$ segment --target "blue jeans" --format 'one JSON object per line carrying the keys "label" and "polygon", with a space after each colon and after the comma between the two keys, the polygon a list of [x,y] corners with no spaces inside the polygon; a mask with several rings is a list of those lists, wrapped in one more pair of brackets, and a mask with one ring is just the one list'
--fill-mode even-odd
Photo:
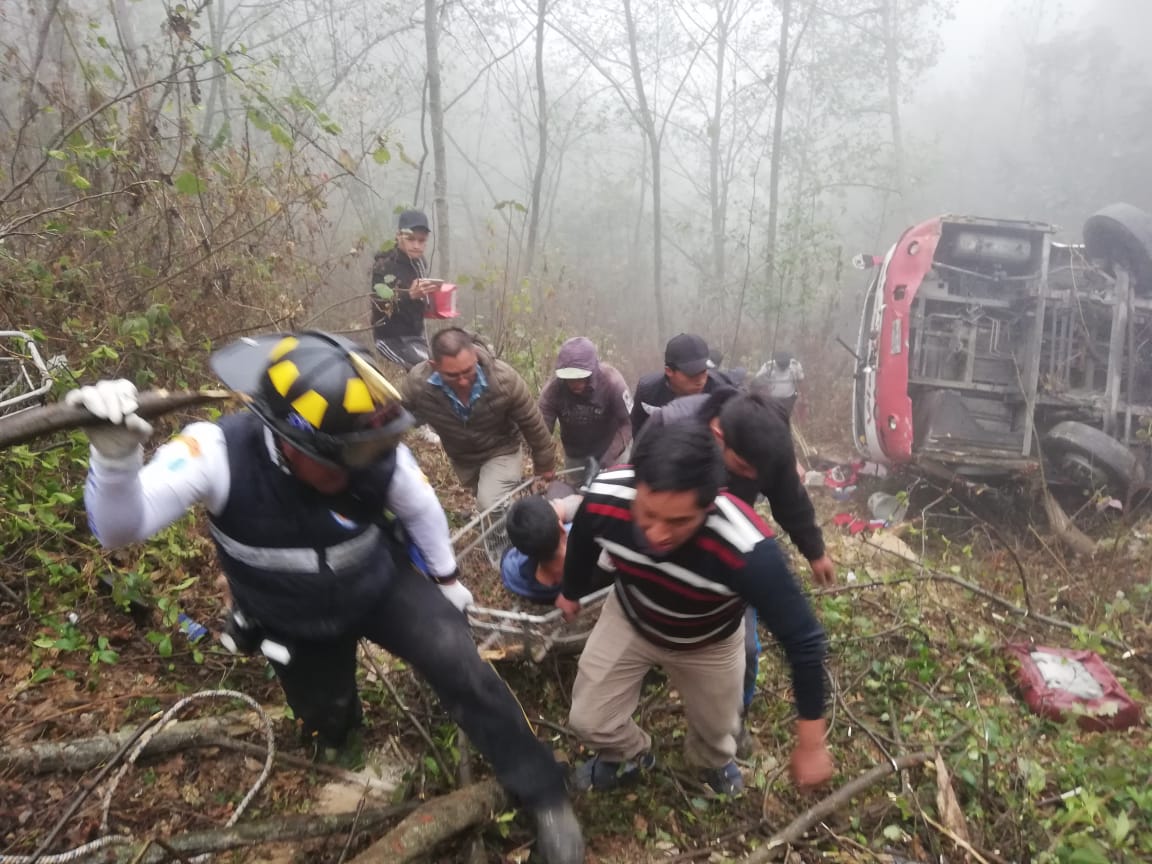
{"label": "blue jeans", "polygon": [[745,650],[746,664],[744,678],[743,706],[745,711],[749,708],[755,695],[758,664],[761,646],[758,634],[756,609],[750,605],[746,608],[745,617]]}

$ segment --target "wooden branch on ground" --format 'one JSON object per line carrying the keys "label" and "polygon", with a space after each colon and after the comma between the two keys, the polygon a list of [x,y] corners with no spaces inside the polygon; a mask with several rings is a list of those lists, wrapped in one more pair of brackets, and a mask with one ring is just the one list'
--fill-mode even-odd
{"label": "wooden branch on ground", "polygon": [[1098,550],[1097,543],[1077,527],[1053,496],[1050,490],[1045,488],[1042,493],[1042,502],[1051,527],[1056,537],[1073,553],[1090,558],[1094,556]]}
{"label": "wooden branch on ground", "polygon": [[800,840],[806,832],[835,812],[847,806],[855,796],[862,794],[888,776],[926,762],[933,757],[926,751],[897,758],[891,762],[883,762],[847,783],[811,807],[770,838],[767,843],[742,860],[742,864],[763,864],[781,857],[790,845]]}
{"label": "wooden branch on ground", "polygon": [[[57,402],[10,415],[0,420],[0,449],[28,442],[49,434],[104,423],[82,407]],[[170,412],[181,410],[210,402],[232,398],[233,394],[223,390],[208,390],[175,392],[160,389],[140,392],[136,414],[146,419],[153,419]]]}
{"label": "wooden branch on ground", "polygon": [[403,700],[397,689],[371,652],[373,651],[365,639],[360,641],[361,656],[392,696],[395,702],[430,749],[431,754],[446,781],[452,778],[453,774],[450,770],[436,743],[422,723],[416,717]]}
{"label": "wooden branch on ground", "polygon": [[[33,774],[39,774],[63,771],[81,771],[95,767],[115,755],[136,732],[136,728],[127,728],[112,734],[57,742],[39,742],[0,748],[0,769]],[[245,710],[222,715],[177,722],[157,734],[143,750],[142,756],[161,754],[210,744],[213,737],[249,732],[255,727],[254,714]]]}
{"label": "wooden branch on ground", "polygon": [[424,856],[438,844],[471,827],[490,819],[492,815],[507,805],[507,794],[493,778],[428,801],[421,805],[390,832],[352,860],[349,864],[408,864]]}
{"label": "wooden branch on ground", "polygon": [[[285,816],[256,822],[243,822],[230,828],[190,832],[168,838],[154,848],[146,849],[142,858],[140,848],[126,848],[120,851],[116,860],[119,864],[125,864],[139,860],[141,864],[158,864],[172,859],[170,853],[163,850],[163,845],[188,856],[225,851],[264,844],[315,838],[350,831],[354,825],[357,831],[368,831],[380,828],[392,820],[417,808],[415,801],[381,808],[365,806],[356,811],[334,814],[305,814]],[[155,843],[151,839],[144,843]]]}

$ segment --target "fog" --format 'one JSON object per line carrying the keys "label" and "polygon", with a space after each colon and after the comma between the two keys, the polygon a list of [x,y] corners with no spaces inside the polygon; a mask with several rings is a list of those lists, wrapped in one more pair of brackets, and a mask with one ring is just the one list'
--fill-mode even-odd
{"label": "fog", "polygon": [[[196,5],[68,0],[23,4],[0,0],[0,38],[10,60],[0,74],[5,166],[0,181],[0,238],[12,259],[40,254],[58,229],[25,214],[70,207],[77,196],[122,194],[132,182],[186,178],[175,188],[200,194],[241,165],[259,170],[247,192],[297,215],[275,246],[250,246],[244,266],[219,265],[207,279],[275,279],[287,313],[266,318],[354,331],[366,325],[371,252],[390,242],[399,209],[421,206],[434,218],[432,274],[459,282],[463,319],[507,353],[541,365],[562,337],[590,335],[631,374],[658,361],[662,340],[681,330],[698,331],[735,361],[756,365],[775,348],[789,348],[819,364],[840,356],[834,337],[851,338],[865,277],[847,263],[857,252],[882,253],[908,224],[945,212],[1053,221],[1074,241],[1086,216],[1117,199],[1152,208],[1144,135],[1152,125],[1152,64],[1146,49],[1152,6],[1143,0],[1053,3],[1042,0],[552,0],[473,0],[415,5],[362,0],[209,1]],[[75,136],[88,134],[115,154],[83,154]],[[116,131],[100,125],[104,110],[121,110]],[[134,129],[153,141],[135,155]],[[10,309],[8,326],[34,326]],[[36,168],[47,149],[55,162]]]}

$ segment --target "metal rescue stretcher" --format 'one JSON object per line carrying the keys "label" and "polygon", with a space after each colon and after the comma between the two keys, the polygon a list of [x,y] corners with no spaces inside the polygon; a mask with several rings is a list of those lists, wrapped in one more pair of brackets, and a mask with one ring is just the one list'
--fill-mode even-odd
{"label": "metal rescue stretcher", "polygon": [[22,331],[5,330],[0,332],[0,416],[10,415],[42,404],[53,383],[50,370],[42,357],[32,336]]}
{"label": "metal rescue stretcher", "polygon": [[[536,480],[532,478],[522,483],[486,510],[477,515],[453,534],[451,540],[458,562],[467,563],[473,573],[482,568],[491,575],[510,600],[509,608],[491,608],[473,605],[466,610],[482,654],[489,660],[525,655],[537,663],[554,649],[560,652],[578,650],[586,640],[612,587],[606,587],[582,598],[580,612],[572,622],[565,622],[561,611],[556,608],[540,613],[522,611],[521,605],[539,605],[517,597],[504,589],[500,577],[501,559],[510,545],[505,526],[505,512],[514,501],[529,493]],[[576,474],[586,469],[575,468],[557,474]]]}

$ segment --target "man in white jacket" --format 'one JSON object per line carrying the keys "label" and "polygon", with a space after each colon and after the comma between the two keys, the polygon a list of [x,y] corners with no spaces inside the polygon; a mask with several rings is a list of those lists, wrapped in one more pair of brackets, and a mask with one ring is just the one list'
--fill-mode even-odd
{"label": "man in white jacket", "polygon": [[[208,510],[214,543],[232,595],[233,619],[228,636],[242,650],[262,652],[271,663],[306,736],[320,753],[337,754],[363,719],[355,678],[357,640],[367,638],[410,663],[431,685],[450,714],[492,764],[501,783],[535,816],[541,849],[549,864],[583,862],[583,839],[567,798],[563,774],[549,748],[536,739],[510,689],[479,657],[463,613],[473,596],[459,581],[445,517],[436,497],[400,438],[413,423],[395,391],[358,346],[325,333],[307,332],[245,339],[212,355],[212,367],[229,388],[247,396],[248,411],[189,425],[144,465],[142,447],[153,431],[136,411],[136,389],[128,380],[106,381],[68,393],[66,400],[109,422],[88,428],[92,453],[85,497],[91,528],[104,546],[114,547],[148,538],[201,502]],[[420,552],[432,581],[411,567],[385,511],[394,514]]]}

